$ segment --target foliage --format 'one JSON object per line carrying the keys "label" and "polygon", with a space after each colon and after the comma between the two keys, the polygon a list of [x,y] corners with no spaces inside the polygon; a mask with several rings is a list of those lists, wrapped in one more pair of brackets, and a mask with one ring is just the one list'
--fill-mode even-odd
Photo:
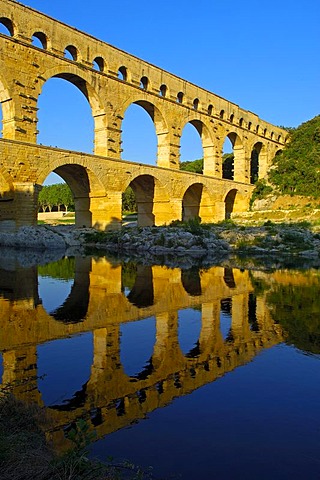
{"label": "foliage", "polygon": [[136,199],[133,189],[129,186],[122,195],[122,211],[125,212],[137,212],[137,208]]}
{"label": "foliage", "polygon": [[180,170],[196,173],[203,174],[203,157],[202,159],[198,159],[193,161],[189,161],[181,162],[180,166]]}
{"label": "foliage", "polygon": [[47,209],[51,212],[53,208],[57,208],[59,212],[62,206],[67,213],[68,210],[74,210],[74,199],[71,191],[69,187],[66,183],[61,183],[43,187],[39,194],[38,201],[39,209],[40,207],[43,211]]}
{"label": "foliage", "polygon": [[64,258],[57,261],[49,263],[45,265],[38,265],[38,272],[41,276],[45,276],[59,279],[68,280],[74,279],[75,273],[75,258],[74,257],[70,258]]}
{"label": "foliage", "polygon": [[269,174],[269,180],[278,187],[279,191],[283,194],[300,195],[312,196],[316,198],[320,196],[320,116],[317,116],[312,119],[302,124],[296,129],[291,130],[291,139],[289,144],[284,148],[282,152],[278,153],[274,159],[274,165]]}
{"label": "foliage", "polygon": [[234,154],[232,153],[224,153],[222,157],[222,174],[223,178],[233,180],[234,174]]}
{"label": "foliage", "polygon": [[258,180],[255,184],[255,188],[253,191],[250,201],[251,206],[256,199],[260,199],[267,198],[265,197],[273,191],[273,190],[272,186],[267,184],[266,180],[262,179]]}
{"label": "foliage", "polygon": [[267,301],[271,308],[272,315],[275,321],[280,324],[285,330],[287,334],[287,342],[294,345],[298,348],[305,351],[318,354],[320,353],[320,314],[319,281],[313,285],[309,286],[301,285],[297,286],[291,285],[279,285],[271,292],[267,296]]}

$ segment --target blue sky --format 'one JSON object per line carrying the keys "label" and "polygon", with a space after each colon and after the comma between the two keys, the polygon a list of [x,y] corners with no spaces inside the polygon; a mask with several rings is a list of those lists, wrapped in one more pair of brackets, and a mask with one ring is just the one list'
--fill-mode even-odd
{"label": "blue sky", "polygon": [[[320,113],[320,0],[295,1],[291,0],[271,0],[267,2],[227,0],[163,0],[159,2],[134,2],[130,0],[92,0],[86,3],[75,0],[26,0],[21,2],[173,73],[213,92],[257,114],[262,118],[277,125],[296,126]],[[85,151],[92,151],[90,116],[82,99],[78,100],[79,114],[72,108],[73,116],[79,118],[86,116],[90,119],[83,129],[89,132],[79,138],[78,129],[73,133],[66,127],[61,128],[61,116],[54,119],[52,112],[50,126],[45,112],[57,105],[53,98],[61,93],[56,80],[49,80],[41,99],[39,115],[40,142]],[[124,159],[154,163],[154,134],[152,126],[144,111],[130,107],[123,123]],[[182,139],[182,160],[199,157],[199,138],[191,125],[186,140]],[[61,139],[45,137],[50,129],[54,131],[66,132],[68,145]],[[66,90],[65,96],[71,104],[72,95]],[[55,121],[59,128],[53,129]]]}

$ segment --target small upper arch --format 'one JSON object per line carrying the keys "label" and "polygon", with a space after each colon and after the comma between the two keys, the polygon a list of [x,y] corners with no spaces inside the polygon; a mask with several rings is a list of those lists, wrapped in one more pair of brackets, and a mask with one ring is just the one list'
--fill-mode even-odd
{"label": "small upper arch", "polygon": [[37,47],[46,50],[48,46],[48,42],[47,37],[44,33],[40,31],[37,31],[33,33],[32,38],[32,44]]}
{"label": "small upper arch", "polygon": [[199,104],[200,102],[198,98],[195,98],[193,101],[193,109],[197,111],[199,107]]}
{"label": "small upper arch", "polygon": [[219,115],[220,119],[224,119],[225,113],[225,112],[223,109],[221,110]]}
{"label": "small upper arch", "polygon": [[182,104],[183,102],[184,97],[184,93],[180,91],[179,93],[178,91],[177,98],[177,103],[178,103]]}
{"label": "small upper arch", "polygon": [[214,105],[210,104],[208,106],[208,115],[212,116],[211,115],[213,114],[213,106]]}
{"label": "small upper arch", "polygon": [[142,78],[141,76],[140,83],[140,88],[144,90],[148,90],[149,85],[149,81],[148,77],[144,76]]}
{"label": "small upper arch", "polygon": [[10,19],[5,17],[1,17],[0,20],[0,25],[2,25],[6,28],[7,32],[2,32],[0,33],[9,34],[9,36],[13,37],[15,33],[15,29],[13,23]]}
{"label": "small upper arch", "polygon": [[234,121],[234,114],[233,113],[231,114],[229,119],[230,123],[233,123]]}
{"label": "small upper arch", "polygon": [[239,126],[242,127],[244,126],[244,119],[241,117],[239,120]]}
{"label": "small upper arch", "polygon": [[119,67],[118,72],[118,79],[125,81],[129,80],[128,79],[128,71],[126,67],[122,65],[122,66]]}
{"label": "small upper arch", "polygon": [[164,97],[168,96],[167,95],[168,90],[167,85],[163,84],[160,87],[159,92],[159,96]]}
{"label": "small upper arch", "polygon": [[70,60],[77,61],[78,59],[78,50],[75,46],[71,45],[69,45],[65,48],[64,53],[65,58],[69,58]]}
{"label": "small upper arch", "polygon": [[104,59],[100,56],[98,56],[94,58],[93,63],[93,69],[98,70],[96,71],[104,72],[105,68],[105,63]]}

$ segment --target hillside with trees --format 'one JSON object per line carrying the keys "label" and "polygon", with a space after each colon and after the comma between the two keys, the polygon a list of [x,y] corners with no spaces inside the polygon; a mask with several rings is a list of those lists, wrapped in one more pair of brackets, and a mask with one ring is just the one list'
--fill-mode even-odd
{"label": "hillside with trees", "polygon": [[312,119],[302,124],[295,129],[290,129],[290,142],[274,159],[273,166],[269,174],[269,182],[282,194],[309,196],[316,198],[320,196],[320,116],[317,116]]}

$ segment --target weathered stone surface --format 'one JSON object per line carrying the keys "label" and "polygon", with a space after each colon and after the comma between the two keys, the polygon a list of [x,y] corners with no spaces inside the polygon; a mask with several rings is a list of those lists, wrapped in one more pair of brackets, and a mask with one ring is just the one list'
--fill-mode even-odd
{"label": "weathered stone surface", "polygon": [[[48,174],[54,171],[64,178],[71,188],[75,199],[76,223],[78,227],[93,227],[100,230],[121,228],[121,195],[129,184],[135,190],[138,207],[138,225],[143,226],[168,224],[173,221],[198,217],[205,222],[220,221],[234,213],[246,212],[252,191],[250,166],[253,151],[259,158],[258,177],[264,178],[276,152],[284,146],[288,132],[259,118],[256,114],[242,109],[237,105],[142,60],[12,0],[0,0],[0,22],[8,28],[8,36],[0,34],[0,99],[3,117],[3,137],[0,141],[0,231],[14,230],[23,225],[37,225],[37,198],[42,185]],[[58,77],[74,84],[86,97],[90,105],[94,122],[94,156],[43,146],[36,146],[38,130],[38,100],[45,84],[51,77]],[[157,168],[121,160],[122,124],[126,109],[132,104],[137,104],[149,114],[153,122],[158,141]],[[201,138],[204,158],[204,176],[180,171],[180,141],[183,129],[188,122],[196,128]],[[222,147],[227,136],[234,147],[234,180],[222,179]],[[34,34],[42,44],[43,49],[31,44]],[[64,55],[66,50],[72,55],[72,60]]]}

